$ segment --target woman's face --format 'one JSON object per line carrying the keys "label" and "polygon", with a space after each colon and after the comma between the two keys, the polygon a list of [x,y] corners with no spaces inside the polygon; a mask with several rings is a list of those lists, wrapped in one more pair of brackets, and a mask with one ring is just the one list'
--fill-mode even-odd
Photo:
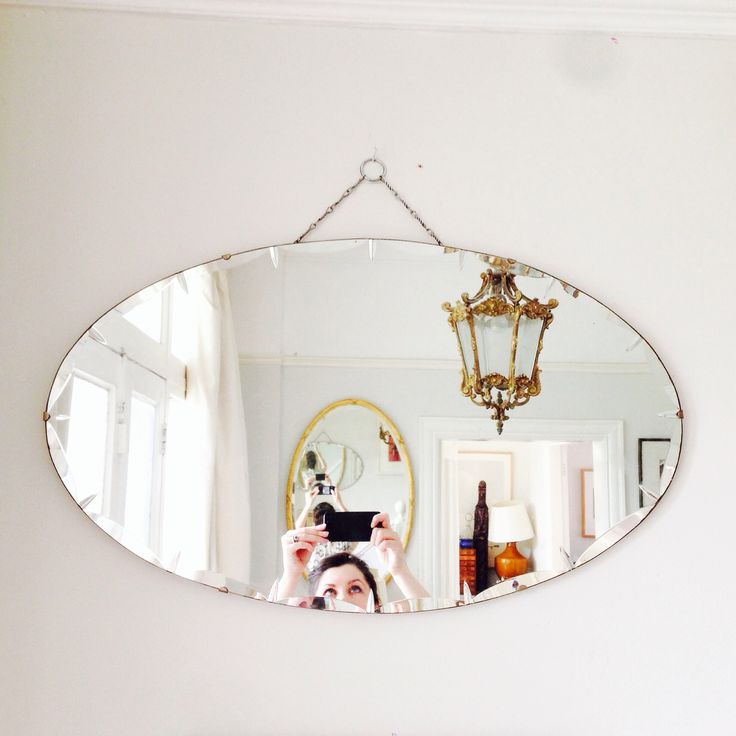
{"label": "woman's face", "polygon": [[366,610],[369,596],[371,589],[362,572],[354,565],[346,564],[326,570],[320,578],[315,594],[319,596],[332,597],[345,601]]}

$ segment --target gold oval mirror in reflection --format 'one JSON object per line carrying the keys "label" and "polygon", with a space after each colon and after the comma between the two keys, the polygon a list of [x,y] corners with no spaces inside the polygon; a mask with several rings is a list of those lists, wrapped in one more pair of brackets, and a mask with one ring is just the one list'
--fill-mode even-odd
{"label": "gold oval mirror in reflection", "polygon": [[[292,458],[286,491],[286,515],[287,531],[323,523],[326,513],[349,513],[340,517],[340,522],[352,521],[351,512],[381,512],[388,515],[390,528],[396,532],[405,550],[411,531],[414,503],[414,482],[409,454],[397,427],[377,406],[360,399],[343,399],[326,406],[312,419],[302,435]],[[307,565],[306,572],[314,570],[325,557],[336,552],[348,552],[366,562],[381,588],[389,576],[383,557],[371,541],[372,531],[370,525],[365,525],[364,539],[345,540],[332,538],[316,547]],[[352,536],[361,536],[359,527]],[[382,591],[381,599],[386,599],[387,591]]]}
{"label": "gold oval mirror in reflection", "polygon": [[[100,317],[68,352],[53,382],[44,416],[51,458],[70,494],[101,529],[144,559],[179,575],[232,592],[326,610],[419,611],[499,597],[547,580],[591,559],[633,529],[649,513],[669,485],[679,457],[682,417],[675,387],[650,345],[616,314],[565,281],[507,259],[406,241],[349,240],[270,247],[212,261],[149,286]],[[314,522],[317,505],[324,511],[327,529]],[[409,456],[418,470],[415,489]]]}

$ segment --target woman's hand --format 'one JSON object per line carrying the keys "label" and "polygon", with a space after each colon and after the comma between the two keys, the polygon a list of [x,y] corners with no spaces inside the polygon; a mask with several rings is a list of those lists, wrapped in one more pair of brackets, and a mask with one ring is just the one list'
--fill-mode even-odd
{"label": "woman's hand", "polygon": [[319,488],[317,487],[315,479],[311,478],[308,482],[307,487],[304,494],[305,496],[305,507],[309,507],[313,499],[317,496],[319,492]]}
{"label": "woman's hand", "polygon": [[312,501],[318,493],[318,488],[316,487],[314,479],[310,479],[307,484],[307,489],[305,492],[305,502],[303,508],[295,522],[295,527],[298,528],[304,527],[306,521],[311,507]]}
{"label": "woman's hand", "polygon": [[301,575],[305,568],[316,545],[327,541],[326,523],[318,525],[288,530],[281,539],[284,574],[290,577],[297,577]]}
{"label": "woman's hand", "polygon": [[283,573],[278,582],[277,599],[281,600],[295,595],[299,580],[317,544],[327,542],[328,533],[325,529],[325,523],[315,526],[303,527],[289,530],[281,537],[283,564]]}
{"label": "woman's hand", "polygon": [[389,573],[395,576],[407,569],[407,565],[402,542],[397,532],[391,528],[388,513],[379,513],[374,516],[371,522],[372,531],[370,543],[374,545],[381,555]]}
{"label": "woman's hand", "polygon": [[330,485],[333,485],[334,489],[333,497],[335,502],[335,505],[339,511],[343,512],[347,510],[344,503],[339,489],[337,485],[332,484],[332,482],[330,479]]}
{"label": "woman's hand", "polygon": [[391,528],[388,513],[379,513],[374,516],[371,522],[372,529],[371,542],[383,557],[388,571],[394,578],[397,585],[407,599],[429,597],[429,593],[413,574],[408,566],[402,542],[397,532]]}

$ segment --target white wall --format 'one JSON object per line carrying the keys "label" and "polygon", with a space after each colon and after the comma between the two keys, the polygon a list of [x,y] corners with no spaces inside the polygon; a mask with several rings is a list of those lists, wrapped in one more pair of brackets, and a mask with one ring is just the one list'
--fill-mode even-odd
{"label": "white wall", "polygon": [[[581,489],[582,478],[581,473],[583,469],[593,469],[593,452],[590,443],[571,443],[565,447],[564,455],[567,471],[567,485],[569,521],[570,554],[573,560],[577,559],[584,550],[589,547],[593,540],[582,536],[583,532],[582,514],[583,508]],[[588,529],[588,533],[592,534],[593,530]]]}
{"label": "white wall", "polygon": [[[376,32],[93,13],[2,9],[0,43],[1,134],[0,309],[5,391],[2,395],[2,658],[10,667],[0,695],[6,732],[67,734],[424,733],[578,734],[723,732],[736,716],[730,690],[735,646],[727,555],[736,496],[726,461],[732,453],[734,402],[724,378],[736,358],[729,315],[734,267],[732,197],[736,167],[735,42],[598,36]],[[683,458],[675,482],[660,506],[630,538],[584,568],[522,594],[465,610],[396,617],[325,616],[230,597],[155,570],[104,537],[71,503],[46,456],[41,418],[47,389],[65,351],[89,322],[122,297],[163,275],[227,251],[295,238],[356,176],[357,163],[376,147],[389,165],[390,179],[441,235],[467,247],[494,248],[582,285],[643,331],[672,371],[686,412]],[[323,234],[415,236],[418,230],[397,204],[374,187],[346,205]],[[694,540],[710,549],[709,564],[688,553]]]}

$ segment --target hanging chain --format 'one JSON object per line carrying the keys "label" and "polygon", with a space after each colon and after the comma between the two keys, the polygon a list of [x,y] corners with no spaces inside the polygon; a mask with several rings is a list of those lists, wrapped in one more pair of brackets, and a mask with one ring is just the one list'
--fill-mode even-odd
{"label": "hanging chain", "polygon": [[[330,214],[365,181],[376,182],[380,182],[393,194],[409,213],[422,227],[429,236],[433,240],[440,246],[445,247],[441,240],[436,235],[433,230],[428,227],[418,214],[389,183],[385,177],[386,168],[384,164],[374,157],[363,162],[360,168],[361,176],[354,184],[344,191],[340,197],[326,209],[324,213],[308,227],[306,231],[294,241],[294,244],[300,244],[307,235],[317,228],[320,223]],[[370,177],[365,174],[365,165],[371,162],[379,164],[382,168],[382,173],[376,177]]]}
{"label": "hanging chain", "polygon": [[445,247],[441,240],[437,237],[433,230],[428,227],[418,214],[389,183],[383,174],[378,180],[386,186],[389,191],[393,194],[409,213],[422,227],[433,240],[440,246]]}
{"label": "hanging chain", "polygon": [[343,192],[341,196],[325,210],[323,214],[309,226],[305,232],[294,241],[294,244],[298,244],[311,232],[320,224],[322,220],[332,213],[342,201],[352,194],[352,193],[366,178],[362,173],[360,178],[351,186]]}

